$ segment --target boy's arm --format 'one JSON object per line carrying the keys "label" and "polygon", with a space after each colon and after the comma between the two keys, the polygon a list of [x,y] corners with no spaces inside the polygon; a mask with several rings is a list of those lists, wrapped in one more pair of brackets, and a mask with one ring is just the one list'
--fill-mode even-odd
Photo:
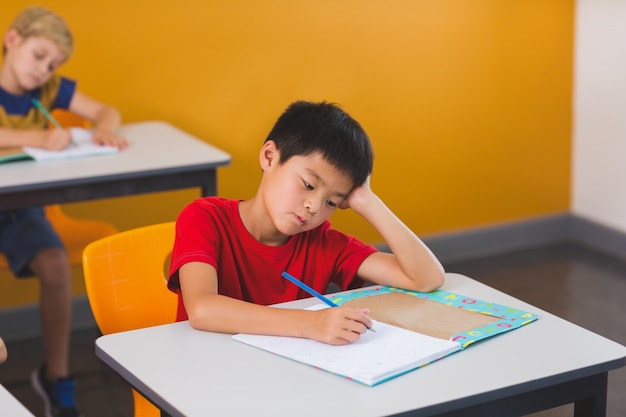
{"label": "boy's arm", "polygon": [[64,129],[49,129],[45,130],[37,129],[22,129],[0,128],[0,148],[19,147],[28,146],[42,148],[50,150],[60,150],[65,148],[71,144],[71,136],[69,131]]}
{"label": "boy's arm", "polygon": [[2,338],[0,336],[0,364],[6,361],[8,355],[7,352],[5,344]]}
{"label": "boy's arm", "polygon": [[349,308],[331,308],[315,311],[275,308],[258,305],[218,294],[217,273],[213,266],[199,262],[191,262],[182,266],[179,271],[179,280],[185,307],[191,327],[201,330],[228,333],[244,333],[274,335],[309,338],[326,343],[340,345],[357,341],[362,333],[372,326],[372,322],[367,316],[368,310]]}
{"label": "boy's arm", "polygon": [[375,253],[366,258],[358,270],[359,277],[376,284],[395,286],[415,291],[428,292],[439,288],[444,282],[444,269],[438,260],[428,248],[383,202],[369,187],[369,178],[364,185],[353,190],[342,208],[348,206],[360,215],[379,232],[393,253]]}
{"label": "boy's arm", "polygon": [[121,149],[127,148],[128,144],[125,138],[117,136],[117,130],[120,126],[121,122],[121,117],[116,108],[102,103],[76,91],[73,96],[69,107],[69,111],[90,122],[94,125],[94,130],[93,139],[95,143],[104,145],[115,146]]}

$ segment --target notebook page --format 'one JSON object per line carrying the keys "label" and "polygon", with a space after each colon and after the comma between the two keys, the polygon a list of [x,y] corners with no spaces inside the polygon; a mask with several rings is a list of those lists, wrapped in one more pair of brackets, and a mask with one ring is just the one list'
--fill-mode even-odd
{"label": "notebook page", "polygon": [[118,152],[117,147],[96,145],[92,140],[92,134],[90,130],[79,128],[71,128],[70,132],[74,141],[76,146],[72,145],[64,149],[57,151],[53,151],[40,148],[30,147],[24,147],[23,151],[37,161],[49,161],[88,157],[93,156],[113,154]]}
{"label": "notebook page", "polygon": [[358,342],[341,346],[334,346],[308,339],[287,337],[241,334],[232,337],[236,340],[262,349],[360,382],[370,386],[420,367],[460,349],[460,344],[451,341],[432,337],[403,329],[380,322],[374,321],[375,332],[365,332]]}

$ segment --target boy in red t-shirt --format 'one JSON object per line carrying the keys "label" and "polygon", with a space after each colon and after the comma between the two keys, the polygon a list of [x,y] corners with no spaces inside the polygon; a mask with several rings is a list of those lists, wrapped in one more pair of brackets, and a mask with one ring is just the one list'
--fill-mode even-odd
{"label": "boy in red t-shirt", "polygon": [[[178,218],[168,287],[179,294],[178,320],[189,319],[191,326],[201,330],[230,333],[248,333],[303,337],[338,345],[354,342],[372,325],[367,309],[341,307],[315,311],[271,308],[267,305],[311,296],[281,276],[284,270],[319,292],[325,292],[331,281],[343,289],[358,287],[365,281],[419,291],[431,291],[443,285],[444,271],[438,260],[414,233],[402,223],[371,189],[369,179],[373,165],[373,151],[368,137],[360,125],[336,105],[301,101],[291,104],[277,121],[258,154],[263,177],[254,198],[241,201],[212,197],[198,199],[186,207]],[[329,217],[337,209],[351,208],[379,232],[391,250],[388,254],[330,227]]]}

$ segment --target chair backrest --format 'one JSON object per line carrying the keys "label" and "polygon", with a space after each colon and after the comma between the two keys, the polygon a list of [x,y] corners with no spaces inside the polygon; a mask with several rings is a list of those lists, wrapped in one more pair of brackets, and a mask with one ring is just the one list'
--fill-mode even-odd
{"label": "chair backrest", "polygon": [[177,296],[166,288],[165,272],[174,241],[175,229],[175,221],[125,231],[90,243],[83,252],[83,266],[87,295],[97,324],[103,334],[107,334],[168,323],[175,322],[177,303]]}
{"label": "chair backrest", "polygon": [[90,242],[118,233],[118,229],[113,225],[105,221],[94,219],[75,218],[65,214],[60,205],[49,205],[44,208],[46,216],[57,232],[67,251],[70,264],[75,265],[80,265],[83,251]]}
{"label": "chair backrest", "polygon": [[[78,116],[68,110],[57,108],[52,110],[51,114],[57,122],[66,128],[73,127],[79,127],[88,128],[92,125],[89,121]],[[49,123],[49,128],[54,128],[55,126]]]}

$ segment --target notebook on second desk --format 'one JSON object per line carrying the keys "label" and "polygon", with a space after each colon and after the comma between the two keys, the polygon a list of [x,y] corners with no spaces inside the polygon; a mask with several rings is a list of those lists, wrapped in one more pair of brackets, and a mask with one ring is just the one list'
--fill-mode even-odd
{"label": "notebook on second desk", "polygon": [[34,160],[39,162],[71,159],[113,154],[119,151],[116,147],[96,145],[92,140],[92,134],[90,130],[79,128],[71,128],[69,129],[75,144],[61,150],[55,151],[35,147],[11,148],[0,149],[0,163],[24,160]]}
{"label": "notebook on second desk", "polygon": [[[428,364],[463,349],[480,340],[518,328],[537,319],[537,315],[508,307],[471,298],[441,290],[428,293],[421,293],[388,287],[377,287],[328,297],[338,304],[370,308],[370,316],[374,321],[375,332],[365,332],[357,343],[341,346],[334,346],[307,339],[275,336],[239,334],[232,337],[236,340],[296,361],[301,362],[370,386],[376,385]],[[323,304],[313,308],[327,308]]]}

